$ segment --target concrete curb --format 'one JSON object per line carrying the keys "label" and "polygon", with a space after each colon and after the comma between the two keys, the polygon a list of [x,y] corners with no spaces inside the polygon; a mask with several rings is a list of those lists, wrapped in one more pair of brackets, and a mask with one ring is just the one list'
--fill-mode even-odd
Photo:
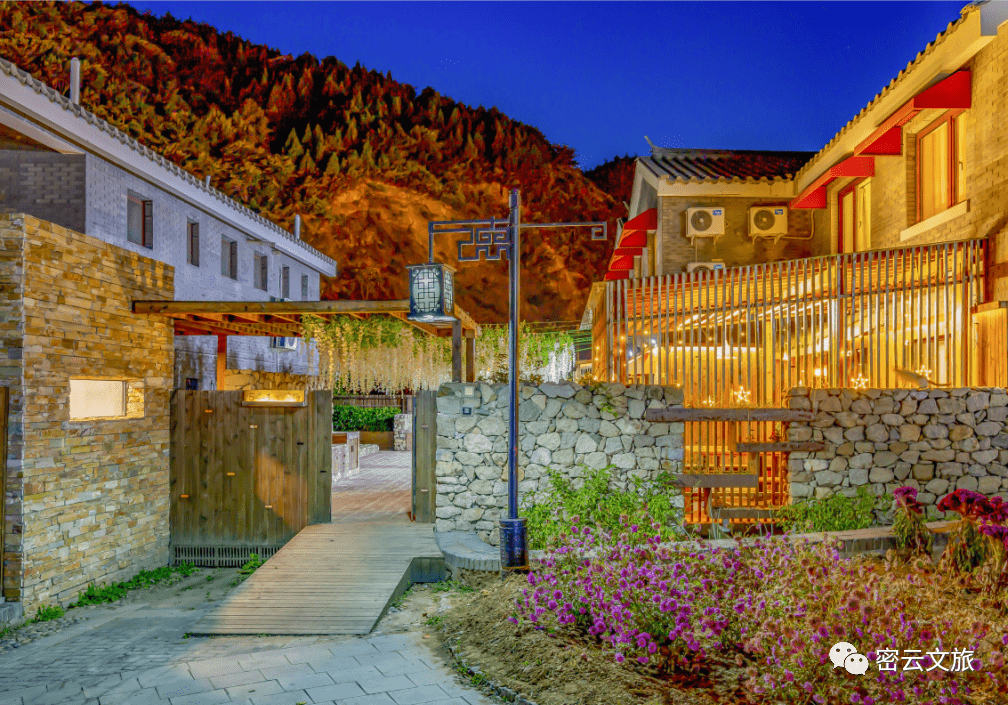
{"label": "concrete curb", "polygon": [[[499,549],[486,543],[474,532],[434,532],[435,540],[445,559],[445,568],[448,573],[453,574],[459,569],[489,572],[500,572]],[[891,533],[891,527],[878,527],[863,530],[791,535],[790,540],[795,541],[806,540],[813,544],[828,539],[844,542],[840,554],[848,557],[855,554],[873,552],[883,553],[890,548],[896,548],[895,540]],[[939,552],[947,544],[947,533],[955,522],[941,521],[926,524],[934,536],[934,552]],[[738,545],[735,539],[702,540],[702,546],[712,549],[731,549]],[[529,551],[530,560],[543,560],[546,551]],[[692,541],[659,544],[665,547],[673,547],[677,545],[695,545]],[[746,538],[741,540],[743,545],[755,543],[756,538]],[[763,540],[781,540],[780,536]]]}
{"label": "concrete curb", "polygon": [[4,602],[0,604],[0,627],[7,625],[15,625],[20,624],[24,616],[23,604],[20,602]]}

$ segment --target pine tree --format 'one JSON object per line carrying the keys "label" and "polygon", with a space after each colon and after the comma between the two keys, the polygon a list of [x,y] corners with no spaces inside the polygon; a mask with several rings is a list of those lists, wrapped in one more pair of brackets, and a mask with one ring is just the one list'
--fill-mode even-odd
{"label": "pine tree", "polygon": [[295,161],[301,157],[304,152],[302,145],[297,136],[295,128],[292,128],[285,144],[284,151],[291,159]]}

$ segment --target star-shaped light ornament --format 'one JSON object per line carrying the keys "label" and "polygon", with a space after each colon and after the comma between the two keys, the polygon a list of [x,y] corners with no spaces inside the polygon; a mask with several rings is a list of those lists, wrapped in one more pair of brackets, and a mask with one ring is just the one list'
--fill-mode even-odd
{"label": "star-shaped light ornament", "polygon": [[931,371],[926,367],[923,366],[917,370],[916,373],[924,378],[930,382],[930,377]]}
{"label": "star-shaped light ornament", "polygon": [[751,398],[751,392],[745,388],[741,388],[733,392],[733,396],[736,403],[749,403]]}
{"label": "star-shaped light ornament", "polygon": [[858,377],[852,378],[853,389],[858,390],[866,390],[867,388],[868,379],[859,375]]}

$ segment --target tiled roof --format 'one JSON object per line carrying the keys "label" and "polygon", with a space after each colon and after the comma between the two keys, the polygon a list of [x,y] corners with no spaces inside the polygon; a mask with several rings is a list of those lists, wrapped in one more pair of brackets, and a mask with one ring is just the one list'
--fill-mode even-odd
{"label": "tiled roof", "polygon": [[695,149],[674,149],[653,147],[651,156],[638,158],[640,162],[657,176],[684,181],[731,181],[790,180],[803,165],[814,156],[814,152],[792,151],[727,150]]}
{"label": "tiled roof", "polygon": [[24,85],[31,87],[36,93],[46,96],[50,101],[77,116],[80,120],[101,131],[106,133],[133,151],[146,157],[155,165],[162,168],[183,179],[194,187],[203,191],[212,198],[241,212],[268,231],[283,237],[336,268],[336,262],[287,231],[216,189],[209,186],[203,181],[183,169],[173,162],[140,143],[117,128],[79,105],[72,103],[68,98],[5,59],[0,58],[0,72],[7,74]]}
{"label": "tiled roof", "polygon": [[871,110],[880,100],[891,92],[909,72],[916,65],[929,55],[950,35],[953,30],[961,24],[970,13],[979,10],[977,4],[970,4],[963,8],[959,19],[949,24],[945,31],[938,34],[935,40],[930,43],[885,87],[855,116],[821,149],[798,171],[795,178],[800,178],[816,161],[818,157],[830,148]]}

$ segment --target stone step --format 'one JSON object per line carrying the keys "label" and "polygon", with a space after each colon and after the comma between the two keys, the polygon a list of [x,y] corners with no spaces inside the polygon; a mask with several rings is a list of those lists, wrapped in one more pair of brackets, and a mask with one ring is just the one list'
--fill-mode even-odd
{"label": "stone step", "polygon": [[22,602],[2,602],[0,605],[0,626],[4,626],[12,624],[17,624],[21,622],[24,614]]}

